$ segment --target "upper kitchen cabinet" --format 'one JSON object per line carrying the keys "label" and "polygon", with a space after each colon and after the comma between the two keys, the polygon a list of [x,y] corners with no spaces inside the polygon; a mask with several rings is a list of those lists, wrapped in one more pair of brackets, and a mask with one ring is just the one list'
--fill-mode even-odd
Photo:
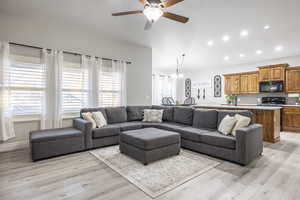
{"label": "upper kitchen cabinet", "polygon": [[299,67],[295,67],[287,68],[286,73],[286,92],[291,93],[300,93],[300,65]]}
{"label": "upper kitchen cabinet", "polygon": [[280,81],[280,80],[284,81],[285,80],[285,76],[286,68],[290,65],[286,64],[279,64],[275,65],[271,65],[259,67],[258,66],[259,70],[259,81],[263,82],[264,81]]}
{"label": "upper kitchen cabinet", "polygon": [[226,74],[228,75],[224,75],[225,79],[225,94],[239,94],[240,92],[240,74]]}
{"label": "upper kitchen cabinet", "polygon": [[258,85],[258,72],[249,72],[245,73],[242,73],[240,76],[240,92],[241,94],[245,94],[258,93],[259,92]]}

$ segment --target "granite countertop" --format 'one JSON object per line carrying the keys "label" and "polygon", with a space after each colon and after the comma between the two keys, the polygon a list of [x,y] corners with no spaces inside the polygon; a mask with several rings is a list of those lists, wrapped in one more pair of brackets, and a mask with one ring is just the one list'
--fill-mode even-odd
{"label": "granite countertop", "polygon": [[194,106],[195,107],[204,107],[221,108],[232,108],[249,109],[266,110],[275,110],[282,109],[282,107],[278,106],[279,107],[269,106],[265,106],[249,105],[236,105],[238,106],[230,105],[216,105],[218,104],[214,105],[213,104],[211,105],[203,104],[199,104]]}

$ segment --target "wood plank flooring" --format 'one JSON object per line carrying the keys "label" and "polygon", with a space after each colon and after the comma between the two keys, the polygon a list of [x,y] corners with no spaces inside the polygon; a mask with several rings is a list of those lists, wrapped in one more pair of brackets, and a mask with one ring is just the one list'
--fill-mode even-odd
{"label": "wood plank flooring", "polygon": [[[79,200],[94,199],[115,200],[119,199],[130,200],[150,200],[151,198],[145,194],[118,174],[87,152],[78,153],[32,163],[30,159],[29,149],[22,149],[22,150],[0,153],[0,199],[3,200],[54,200],[58,199]],[[274,200],[296,200],[300,199],[300,134],[292,133],[282,133],[281,142],[274,144],[265,144],[263,156],[253,162],[249,166],[244,167],[228,162],[222,161],[222,164],[217,167],[179,187],[157,198],[161,200],[226,200],[230,199],[243,200],[265,200],[269,199]]]}

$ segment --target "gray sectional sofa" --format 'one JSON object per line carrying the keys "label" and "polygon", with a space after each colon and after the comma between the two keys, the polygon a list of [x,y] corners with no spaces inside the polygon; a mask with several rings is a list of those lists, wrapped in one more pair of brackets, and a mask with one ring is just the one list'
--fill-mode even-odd
{"label": "gray sectional sofa", "polygon": [[[125,131],[151,127],[176,132],[180,134],[181,138],[181,147],[194,151],[223,159],[244,165],[246,165],[258,156],[262,154],[263,150],[262,131],[262,125],[252,123],[248,127],[237,130],[236,137],[220,134],[217,130],[218,126],[223,118],[227,115],[233,115],[237,113],[252,118],[252,113],[248,111],[203,110],[201,109],[194,109],[190,107],[173,107],[151,106],[128,106],[126,107],[89,108],[81,110],[81,114],[85,112],[90,112],[101,111],[108,122],[108,126],[93,129],[91,123],[81,118],[73,119],[73,128],[77,129],[84,133],[85,141],[85,149],[90,149],[119,144],[119,137],[120,133]],[[163,123],[155,123],[143,122],[143,109],[163,109]]]}

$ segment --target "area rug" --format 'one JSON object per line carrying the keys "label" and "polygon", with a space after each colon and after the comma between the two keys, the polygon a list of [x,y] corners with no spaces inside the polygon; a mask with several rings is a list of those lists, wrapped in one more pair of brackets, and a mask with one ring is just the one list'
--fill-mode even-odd
{"label": "area rug", "polygon": [[204,155],[181,149],[181,151],[179,155],[151,163],[146,166],[139,162],[125,155],[120,153],[118,146],[113,146],[91,151],[89,152],[102,161],[108,166],[125,178],[152,198],[155,198],[171,190],[204,173],[220,164],[217,160]]}

